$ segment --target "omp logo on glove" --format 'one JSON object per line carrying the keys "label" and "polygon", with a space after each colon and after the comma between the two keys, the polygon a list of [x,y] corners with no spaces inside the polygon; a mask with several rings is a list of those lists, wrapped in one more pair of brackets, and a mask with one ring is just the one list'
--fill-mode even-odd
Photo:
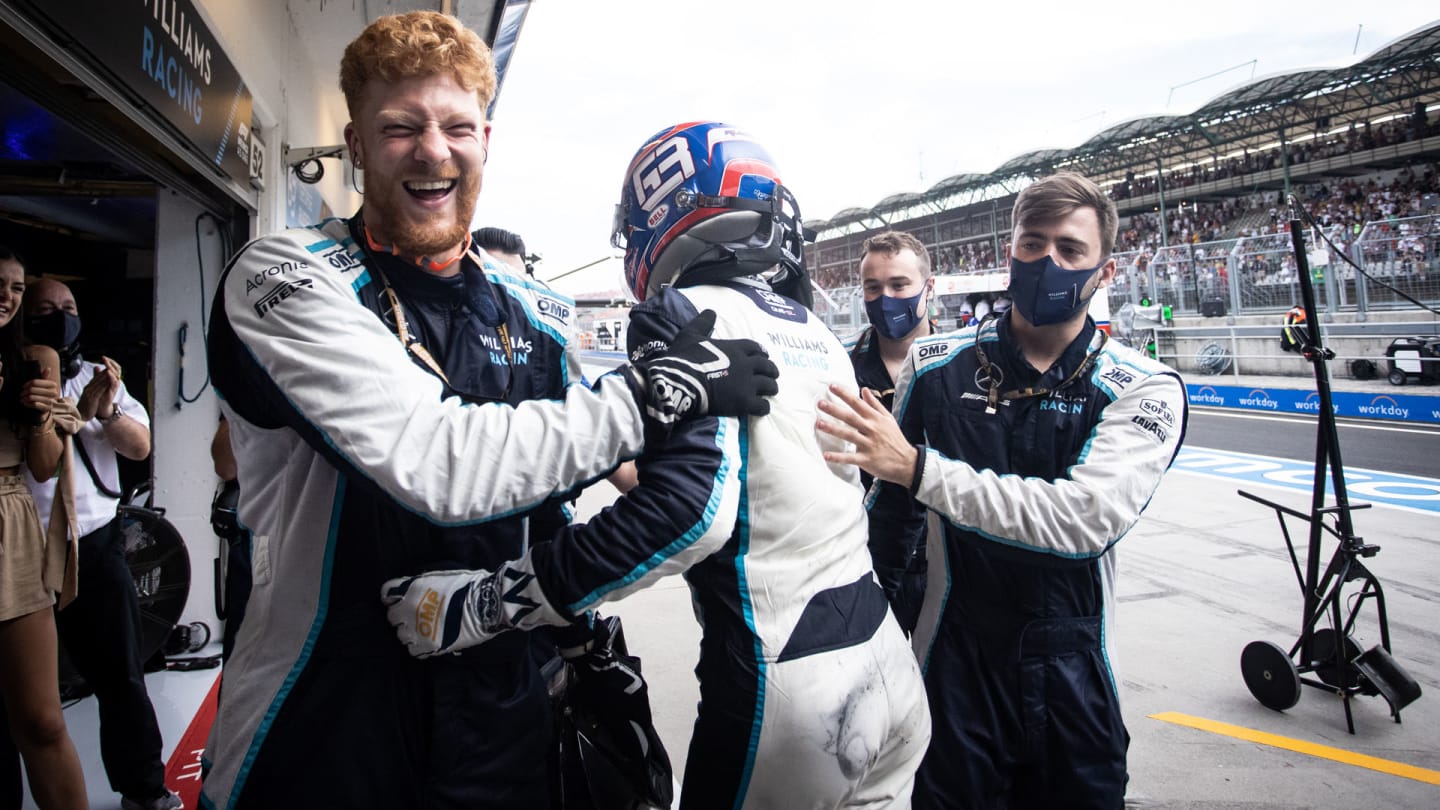
{"label": "omp logo on glove", "polygon": [[730,359],[710,342],[702,342],[694,346],[693,352],[706,354],[709,358],[685,359],[676,358],[670,368],[655,367],[649,377],[650,393],[648,409],[651,417],[663,421],[673,421],[677,415],[694,411],[709,412],[709,404],[706,387],[697,381],[721,379],[729,375]]}
{"label": "omp logo on glove", "polygon": [[769,412],[769,403],[765,398],[778,392],[778,369],[758,342],[748,339],[726,339],[710,337],[718,316],[713,310],[705,310],[680,329],[668,348],[661,349],[636,362],[628,375],[635,394],[647,418],[667,428],[684,419],[699,416],[759,416]]}
{"label": "omp logo on glove", "polygon": [[416,627],[417,633],[426,638],[434,640],[438,631],[442,602],[442,598],[439,592],[433,589],[427,589],[418,604],[416,610]]}

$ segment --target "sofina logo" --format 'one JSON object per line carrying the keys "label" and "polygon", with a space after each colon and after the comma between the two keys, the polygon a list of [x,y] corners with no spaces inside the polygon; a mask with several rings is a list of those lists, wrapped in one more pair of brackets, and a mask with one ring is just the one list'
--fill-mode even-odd
{"label": "sofina logo", "polygon": [[1367,405],[1361,405],[1356,408],[1360,414],[1366,416],[1377,416],[1404,419],[1409,418],[1409,409],[1401,406],[1391,397],[1387,395],[1378,395]]}
{"label": "sofina logo", "polygon": [[1213,386],[1205,385],[1196,390],[1191,397],[1192,402],[1197,404],[1218,405],[1225,405],[1225,398]]}
{"label": "sofina logo", "polygon": [[1247,395],[1238,399],[1239,404],[1243,406],[1268,410],[1278,410],[1279,402],[1271,398],[1265,390],[1261,389],[1254,389]]}

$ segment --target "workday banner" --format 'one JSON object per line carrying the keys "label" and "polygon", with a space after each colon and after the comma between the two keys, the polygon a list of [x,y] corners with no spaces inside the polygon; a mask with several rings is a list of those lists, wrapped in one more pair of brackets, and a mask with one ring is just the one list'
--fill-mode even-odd
{"label": "workday banner", "polygon": [[[1317,413],[1319,409],[1319,396],[1317,392],[1296,389],[1264,388],[1202,384],[1186,384],[1191,405],[1286,413]],[[1337,416],[1440,424],[1440,396],[1422,395],[1384,394],[1332,391],[1332,405]]]}

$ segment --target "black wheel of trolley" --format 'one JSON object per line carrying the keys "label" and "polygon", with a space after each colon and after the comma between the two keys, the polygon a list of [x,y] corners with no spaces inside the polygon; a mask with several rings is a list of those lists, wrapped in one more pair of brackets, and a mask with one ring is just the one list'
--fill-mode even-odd
{"label": "black wheel of trolley", "polygon": [[1241,657],[1241,669],[1246,684],[1252,694],[1262,705],[1277,711],[1283,711],[1292,707],[1298,702],[1301,691],[1301,683],[1297,668],[1283,649],[1273,643],[1265,641],[1254,641],[1246,646]]}
{"label": "black wheel of trolley", "polygon": [[140,655],[143,662],[162,648],[183,612],[187,601],[190,583],[189,555],[183,540],[176,529],[155,511],[143,508],[122,506],[122,530],[127,561],[137,590],[141,621]]}
{"label": "black wheel of trolley", "polygon": [[1388,380],[1392,385],[1401,386],[1405,385],[1407,381],[1407,375],[1405,371],[1397,368],[1389,371],[1388,376]]}
{"label": "black wheel of trolley", "polygon": [[1360,672],[1353,663],[1363,651],[1353,637],[1345,636],[1341,660],[1343,664],[1343,679],[1337,676],[1336,664],[1337,654],[1336,633],[1331,627],[1316,628],[1312,635],[1310,669],[1325,683],[1331,686],[1342,686],[1346,688],[1353,688],[1359,684]]}

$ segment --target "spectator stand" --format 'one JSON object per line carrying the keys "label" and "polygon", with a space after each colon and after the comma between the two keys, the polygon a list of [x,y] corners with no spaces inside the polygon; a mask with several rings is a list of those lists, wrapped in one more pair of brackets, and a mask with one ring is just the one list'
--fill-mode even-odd
{"label": "spectator stand", "polygon": [[[964,173],[945,179],[923,192],[891,194],[872,208],[848,208],[829,220],[806,222],[821,238],[809,255],[812,277],[836,299],[834,319],[855,325],[848,289],[858,284],[859,247],[866,236],[889,227],[910,232],[930,248],[932,265],[940,276],[981,274],[1001,269],[1015,194],[1034,179],[1064,168],[1096,178],[1118,202],[1122,219],[1116,259],[1124,258],[1110,302],[1136,301],[1141,294],[1174,295],[1176,315],[1198,313],[1202,300],[1223,300],[1227,315],[1266,315],[1286,309],[1298,295],[1297,281],[1280,245],[1287,241],[1281,216],[1288,192],[1301,197],[1325,233],[1349,256],[1363,239],[1364,265],[1378,261],[1381,272],[1405,278],[1421,300],[1436,302],[1432,221],[1405,222],[1433,214],[1440,199],[1440,74],[1432,68],[1440,53],[1440,22],[1396,40],[1347,67],[1266,76],[1220,95],[1190,114],[1146,117],[1117,123],[1072,149],[1042,149],[1019,155],[988,173]],[[1320,293],[1327,315],[1346,309],[1364,321],[1366,306],[1399,306],[1394,295],[1360,278],[1327,253]]]}

